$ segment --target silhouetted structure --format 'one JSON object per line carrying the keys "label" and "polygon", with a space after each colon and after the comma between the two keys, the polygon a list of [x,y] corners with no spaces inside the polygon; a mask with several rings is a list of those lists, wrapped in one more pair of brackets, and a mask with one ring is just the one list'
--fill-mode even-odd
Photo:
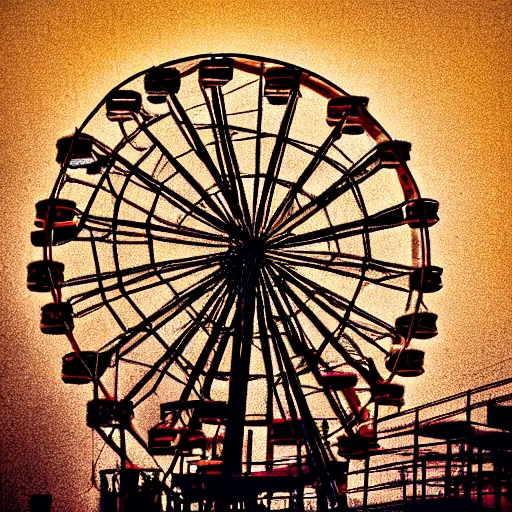
{"label": "silhouetted structure", "polygon": [[[487,480],[487,464],[497,479],[508,476],[508,454],[485,444],[469,413],[463,423],[447,423],[443,417],[422,421],[418,408],[409,429],[383,436],[383,425],[404,419],[404,386],[393,381],[394,377],[417,377],[424,373],[425,342],[437,335],[437,315],[425,307],[426,296],[442,289],[442,268],[432,265],[428,231],[439,221],[437,201],[422,197],[409,169],[411,143],[393,140],[368,111],[369,98],[351,95],[317,74],[293,65],[257,57],[224,54],[198,56],[167,63],[138,73],[109,92],[76,132],[57,141],[58,178],[50,197],[37,203],[32,245],[43,248],[43,259],[28,265],[28,289],[51,293],[52,301],[42,307],[41,331],[67,337],[73,350],[63,356],[62,379],[65,384],[91,384],[93,397],[87,404],[87,423],[119,456],[119,468],[100,470],[101,512],[147,510],[200,511],[238,509],[343,510],[349,507],[372,508],[378,492],[401,493],[400,505],[430,501],[438,477],[442,497],[483,504],[490,484],[495,506],[501,502],[503,480]],[[487,428],[500,428],[484,439],[509,442],[501,402],[491,403]],[[135,427],[161,407],[146,438]],[[430,477],[431,464],[438,466],[441,459],[445,476]],[[391,472],[400,478],[373,483]],[[388,446],[396,436],[399,447]],[[452,475],[453,467],[465,475]]]}

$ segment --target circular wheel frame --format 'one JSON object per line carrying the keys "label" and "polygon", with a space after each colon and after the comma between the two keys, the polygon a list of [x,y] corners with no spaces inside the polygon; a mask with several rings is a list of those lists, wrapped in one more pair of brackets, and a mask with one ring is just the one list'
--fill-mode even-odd
{"label": "circular wheel frame", "polygon": [[[49,201],[42,208],[44,261],[65,261],[66,280],[50,279],[54,304],[71,304],[74,327],[66,316],[59,318],[73,349],[84,382],[93,382],[95,401],[128,404],[129,410],[89,411],[89,423],[120,456],[122,464],[156,465],[163,469],[169,490],[175,488],[171,478],[180,473],[177,462],[199,451],[207,459],[221,458],[223,475],[242,475],[261,459],[268,474],[272,474],[274,448],[280,447],[278,425],[298,421],[289,444],[305,444],[306,460],[331,503],[338,500],[330,464],[337,459],[332,438],[339,432],[354,445],[370,428],[376,403],[401,404],[400,392],[394,400],[386,388],[396,374],[407,375],[410,339],[420,337],[426,312],[422,301],[429,284],[430,260],[428,227],[436,222],[434,201],[422,199],[406,163],[410,146],[392,139],[366,109],[367,99],[353,97],[314,73],[286,63],[245,55],[202,55],[167,63],[134,75],[110,92],[73,135],[59,142],[61,170]],[[138,432],[156,424],[161,404],[161,426],[182,434],[168,451],[158,452]],[[204,401],[226,406],[211,419],[193,411]],[[204,446],[185,435],[185,430],[206,432]],[[410,376],[423,373],[422,361],[417,362]]]}

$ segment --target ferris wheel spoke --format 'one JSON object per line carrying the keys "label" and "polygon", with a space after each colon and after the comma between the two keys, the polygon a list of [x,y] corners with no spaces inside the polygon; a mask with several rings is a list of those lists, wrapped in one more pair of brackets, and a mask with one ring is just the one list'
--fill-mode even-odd
{"label": "ferris wheel spoke", "polygon": [[[175,110],[179,119],[181,119],[181,123],[188,135],[188,138],[191,142],[191,147],[205,166],[209,172],[218,188],[222,193],[228,205],[230,196],[226,179],[217,168],[210,155],[196,128],[190,119],[188,114],[175,94],[171,94],[169,106],[170,108],[174,107]],[[233,219],[232,214],[230,219]]]}
{"label": "ferris wheel spoke", "polygon": [[[137,311],[143,322],[136,326],[137,331],[141,325],[146,327],[135,334],[138,334],[145,331],[145,334],[140,337],[121,353],[123,356],[136,348],[150,336],[154,336],[157,341],[166,349],[168,349],[168,345],[158,332],[164,326],[178,314],[191,308],[193,304],[199,297],[197,297],[189,303],[179,304],[178,307],[173,308],[169,316],[160,321],[157,325],[153,325],[153,318],[161,318],[161,310],[158,311],[148,318],[139,311]],[[199,322],[199,317],[193,317],[193,322]],[[125,346],[124,340],[122,340],[120,345]],[[209,288],[205,288],[205,292],[209,291]],[[170,300],[168,304],[168,305],[174,301]],[[161,309],[166,309],[165,307]]]}
{"label": "ferris wheel spoke", "polygon": [[240,171],[235,152],[229,126],[223,94],[220,87],[211,87],[213,88],[203,89],[203,93],[207,101],[209,112],[214,126],[212,127],[216,141],[220,142],[217,146],[220,167],[226,170],[229,187],[239,218],[239,222],[244,225],[246,230],[250,229],[251,219],[245,191],[242,181]]}
{"label": "ferris wheel spoke", "polygon": [[[96,291],[100,294],[104,304],[107,309],[112,315],[114,319],[123,332],[127,329],[125,324],[110,303],[107,297],[103,281],[99,276],[101,273],[99,258],[97,248],[93,238],[91,241],[91,247],[93,255],[94,263],[96,271],[96,278],[98,283],[98,287]],[[70,298],[70,303],[72,300]]]}
{"label": "ferris wheel spoke", "polygon": [[[279,334],[274,340],[279,352],[279,356],[283,362],[288,380],[301,418],[303,423],[307,448],[311,458],[312,463],[319,475],[322,487],[327,496],[332,507],[337,505],[337,497],[328,469],[328,455],[322,442],[321,437],[309,407],[300,382],[284,341]],[[267,305],[267,319],[271,311],[269,297],[264,293]],[[272,286],[267,275],[263,275],[263,279],[266,284],[267,289],[270,290]]]}
{"label": "ferris wheel spoke", "polygon": [[[147,186],[149,190],[160,194],[162,198],[169,202],[173,206],[180,210],[185,214],[189,214],[211,227],[222,232],[232,232],[231,227],[222,220],[206,211],[191,201],[187,199],[177,192],[171,189],[145,172],[139,167],[117,154],[115,158],[129,171],[129,175],[134,175],[143,185]],[[133,181],[134,185],[137,182]]]}
{"label": "ferris wheel spoke", "polygon": [[303,234],[288,234],[279,236],[271,243],[273,247],[291,247],[322,243],[365,234],[367,232],[381,231],[401,226],[407,223],[403,210],[406,203],[404,202],[361,219],[316,230]]}
{"label": "ferris wheel spoke", "polygon": [[280,287],[276,274],[269,268],[268,272],[274,284],[269,290],[288,338],[292,347],[298,347],[299,353],[303,358],[306,364],[306,370],[312,373],[318,384],[315,389],[322,392],[327,399],[333,411],[340,422],[348,430],[348,415],[330,391],[321,384],[322,380],[318,363],[322,359],[315,358],[312,352],[301,335],[302,331],[285,290]]}
{"label": "ferris wheel spoke", "polygon": [[[280,403],[274,381],[274,372],[270,345],[267,326],[265,322],[264,306],[262,296],[263,291],[261,280],[258,285],[259,289],[257,295],[257,322],[260,342],[263,361],[265,370],[267,387],[266,408],[266,418],[269,424],[273,416],[273,397],[275,396],[283,417],[285,417],[284,412]],[[267,453],[267,455],[267,461],[269,458]]]}
{"label": "ferris wheel spoke", "polygon": [[[104,217],[89,215],[83,226],[92,231],[97,231],[101,233],[111,233],[117,228],[117,233],[123,236],[148,238],[152,237],[156,239],[173,243],[192,244],[198,244],[197,239],[202,240],[216,241],[218,244],[206,243],[199,243],[199,245],[210,246],[216,246],[227,245],[229,240],[227,236],[219,235],[169,222],[161,224],[148,221],[144,222],[118,218]],[[165,235],[177,235],[181,238],[162,236]],[[161,233],[163,235],[153,236],[153,232]],[[124,229],[120,228],[133,228],[133,231]]]}
{"label": "ferris wheel spoke", "polygon": [[263,62],[260,66],[260,73],[258,79],[258,101],[255,137],[255,174],[253,195],[252,216],[253,220],[256,218],[259,192],[261,165],[261,150],[262,130],[263,108],[263,98],[264,94],[263,83]]}
{"label": "ferris wheel spoke", "polygon": [[126,454],[121,447],[117,444],[113,438],[114,428],[112,428],[111,432],[108,434],[100,427],[94,429],[104,442],[107,445],[122,459],[126,460],[127,462],[131,462],[131,460]]}
{"label": "ferris wheel spoke", "polygon": [[363,358],[357,346],[346,346],[339,341],[339,338],[334,335],[317,315],[292,289],[288,284],[287,279],[294,283],[296,286],[320,307],[341,323],[344,319],[334,311],[329,306],[318,300],[309,288],[304,286],[299,282],[295,282],[278,266],[274,266],[278,274],[282,274],[282,279],[279,285],[292,301],[314,326],[324,339],[325,344],[329,343],[343,358],[347,363],[355,369],[369,382],[372,376],[366,366],[367,361]]}
{"label": "ferris wheel spoke", "polygon": [[[155,212],[158,202],[159,197],[157,195],[154,200],[147,218],[148,225],[146,230],[148,235],[148,247],[150,259],[153,268],[158,269],[155,254],[155,246],[153,238],[151,236],[151,232],[149,223],[155,216]],[[170,281],[166,280],[161,272],[157,270],[156,275],[161,282],[166,284],[167,286],[175,296],[179,293]],[[197,317],[197,312],[192,305],[185,310],[193,322]],[[203,330],[207,335],[209,334],[205,326],[202,326]],[[210,259],[210,264],[215,262]]]}
{"label": "ferris wheel spoke", "polygon": [[153,143],[157,147],[167,160],[185,180],[196,192],[217,216],[225,222],[229,224],[230,221],[225,217],[224,213],[203,187],[192,175],[171,153],[152,132],[148,126],[144,124],[140,125],[143,132]]}
{"label": "ferris wheel spoke", "polygon": [[205,378],[204,380],[202,393],[204,398],[211,399],[211,390],[215,379],[219,372],[219,368],[227,348],[230,336],[230,329],[226,329],[221,334],[217,348],[214,353],[212,360],[206,372]]}
{"label": "ferris wheel spoke", "polygon": [[[392,263],[386,262],[378,262],[374,260],[366,258],[356,261],[352,258],[335,257],[333,253],[325,252],[329,255],[329,259],[325,259],[318,257],[309,256],[309,253],[298,253],[298,251],[269,251],[273,260],[286,264],[305,267],[354,279],[362,279],[366,282],[403,292],[409,292],[409,287],[401,286],[388,282],[409,276],[414,269],[413,267],[397,268]],[[369,270],[377,273],[380,277],[372,277],[368,275]],[[357,272],[351,272],[350,270],[359,271]]]}
{"label": "ferris wheel spoke", "polygon": [[[121,358],[133,350],[152,334],[152,330],[157,330],[170,321],[192,304],[214,288],[219,286],[219,279],[222,275],[220,270],[216,270],[207,276],[202,278],[198,281],[183,291],[154,313],[136,325],[128,328],[123,336],[115,338],[103,347],[105,349],[112,345],[115,346]],[[156,326],[152,327],[152,323],[159,321]]]}
{"label": "ferris wheel spoke", "polygon": [[275,186],[275,180],[278,178],[282,161],[284,154],[289,133],[295,112],[299,94],[298,89],[291,91],[274,145],[263,184],[261,196],[258,207],[254,231],[257,235],[261,231],[265,224],[270,213]]}
{"label": "ferris wheel spoke", "polygon": [[215,345],[219,342],[219,337],[228,319],[229,314],[232,310],[235,299],[235,295],[228,291],[227,295],[223,297],[223,302],[218,303],[220,310],[217,315],[212,315],[211,320],[213,324],[212,330],[207,341],[204,346],[192,369],[185,386],[180,396],[180,401],[187,401],[191,392],[194,388],[201,374],[203,373],[209,358],[214,349]]}
{"label": "ferris wheel spoke", "polygon": [[[124,357],[119,359],[120,362],[135,366],[141,367],[149,369],[154,365],[135,360]],[[167,371],[165,376],[174,381],[178,384],[184,386],[186,385],[186,381],[179,378],[171,373],[172,372]],[[163,371],[159,370],[159,373]]]}
{"label": "ferris wheel spoke", "polygon": [[[162,286],[195,274],[212,268],[211,263],[207,263],[184,271],[177,275],[144,285],[137,287],[133,286],[155,276],[155,271],[146,273],[145,275],[139,276],[123,282],[124,290],[117,295],[107,298],[104,294],[119,290],[119,284],[114,284],[97,288],[83,293],[72,296],[67,300],[75,305],[83,301],[88,300],[100,294],[105,304],[111,304],[118,300],[135,294]],[[101,302],[88,307],[88,308],[80,312],[76,312],[77,316],[83,316],[88,313],[94,311],[103,305]]]}
{"label": "ferris wheel spoke", "polygon": [[197,321],[193,323],[174,341],[160,358],[155,362],[153,367],[136,383],[126,395],[126,399],[131,400],[136,397],[153,378],[158,373],[158,369],[162,367],[167,371],[171,364],[178,358],[200,328],[200,322],[219,299],[222,292],[226,293],[226,286],[224,285],[218,287],[200,311]]}
{"label": "ferris wheel spoke", "polygon": [[[355,313],[368,321],[384,330],[384,332],[367,327],[368,331],[383,335],[394,332],[394,328],[390,325],[362,309],[358,307],[351,301],[331,290],[303,276],[292,269],[276,263],[276,267],[280,269],[283,276],[300,289],[314,302],[325,310],[324,311],[341,323],[346,320],[325,303],[328,303],[334,307],[344,311],[349,308]],[[351,326],[353,322],[349,319],[346,326]],[[320,301],[319,297],[323,298]]]}
{"label": "ferris wheel spoke", "polygon": [[345,114],[332,131],[324,142],[318,149],[310,162],[288,192],[268,223],[267,233],[272,230],[277,225],[285,218],[297,196],[318,167],[321,164],[327,153],[337,139],[341,138],[341,131],[347,114]]}
{"label": "ferris wheel spoke", "polygon": [[[112,227],[113,251],[113,258],[116,270],[117,282],[117,289],[120,294],[126,301],[140,318],[146,323],[147,317],[130,294],[135,292],[133,289],[128,292],[125,284],[120,274],[121,268],[119,257],[119,244],[118,246],[119,237],[123,235],[118,228],[121,219],[119,219],[119,212],[121,204],[121,200],[124,196],[129,183],[131,182],[131,176],[128,176],[124,181],[114,205],[113,216],[111,220]],[[162,337],[158,334],[157,330],[151,328],[150,331],[157,341],[165,348],[167,348],[167,344]],[[146,290],[154,287],[154,283],[135,289],[138,291]],[[143,236],[151,235],[151,232],[145,229]],[[156,282],[161,285],[161,281]]]}
{"label": "ferris wheel spoke", "polygon": [[[153,277],[155,272],[166,273],[178,270],[193,268],[208,262],[209,266],[221,261],[222,253],[219,254],[201,255],[178,259],[164,260],[131,267],[120,270],[120,276],[127,277],[142,273],[148,276],[141,279]],[[97,273],[80,276],[66,280],[61,286],[62,288],[82,285],[97,282],[102,282],[117,278],[118,273],[114,270],[102,272],[99,268]]]}
{"label": "ferris wheel spoke", "polygon": [[[280,352],[279,344],[277,342],[278,337],[282,340],[282,335],[274,320],[273,315],[272,307],[269,296],[266,292],[266,284],[262,276],[260,279],[260,286],[262,293],[258,294],[260,322],[260,327],[265,333],[269,332],[273,350],[279,371],[272,384],[276,401],[282,418],[291,417],[294,419],[298,418],[297,410],[293,396]],[[286,399],[286,404],[288,408],[288,414],[284,409],[283,404],[278,392],[278,385],[281,385]]]}
{"label": "ferris wheel spoke", "polygon": [[[363,182],[381,170],[377,167],[370,169],[367,166],[367,160],[373,152],[373,149],[353,165],[353,166],[346,170],[339,164],[331,160],[329,163],[343,173],[343,176],[321,193],[305,204],[287,218],[270,230],[269,235],[274,236],[285,228],[289,232],[300,225],[319,212],[326,209],[329,205],[349,191],[357,188]],[[362,208],[357,194],[354,196],[359,207]]]}

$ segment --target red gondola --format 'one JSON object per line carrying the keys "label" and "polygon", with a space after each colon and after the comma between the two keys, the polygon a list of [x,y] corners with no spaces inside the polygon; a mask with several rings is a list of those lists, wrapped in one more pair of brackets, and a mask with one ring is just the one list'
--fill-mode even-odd
{"label": "red gondola", "polygon": [[149,102],[156,104],[165,102],[168,94],[178,94],[181,85],[180,78],[180,73],[178,69],[170,67],[155,67],[148,71],[144,78],[144,87],[147,94],[147,98]]}
{"label": "red gondola", "polygon": [[419,339],[429,339],[434,337],[438,334],[436,322],[438,317],[437,314],[430,312],[418,312],[417,314],[411,313],[403,315],[397,318],[395,322],[395,329],[398,334],[404,337],[408,335],[409,331],[411,331],[411,337]]}
{"label": "red gondola", "polygon": [[300,85],[301,71],[294,68],[276,67],[267,69],[264,74],[265,80],[264,95],[271,105],[285,105],[288,101],[291,91],[295,90],[299,90]]}
{"label": "red gondola", "polygon": [[294,445],[303,443],[305,439],[304,436],[303,423],[301,419],[299,418],[295,420],[291,418],[281,419],[283,418],[277,418],[272,421],[272,424],[269,430],[269,443],[277,445]]}
{"label": "red gondola", "polygon": [[404,396],[404,386],[392,383],[387,383],[382,381],[373,385],[371,389],[372,399],[376,405],[391,406],[401,407],[404,403],[403,394]]}
{"label": "red gondola", "polygon": [[442,278],[443,268],[436,266],[427,267],[415,269],[410,276],[410,290],[420,290],[424,293],[431,293],[439,291],[442,287]]}
{"label": "red gondola", "polygon": [[376,147],[376,151],[375,155],[380,166],[386,168],[397,168],[404,162],[409,160],[410,158],[411,143],[405,141],[393,140],[380,142]]}
{"label": "red gondola", "polygon": [[334,390],[344,390],[348,388],[352,388],[356,386],[358,379],[358,375],[354,373],[350,372],[326,372],[321,375],[323,382],[329,387]]}
{"label": "red gondola", "polygon": [[27,287],[30,291],[39,292],[49,292],[53,287],[57,288],[61,286],[64,281],[64,264],[59,262],[48,260],[43,260],[32,262],[27,266]]}
{"label": "red gondola", "polygon": [[46,229],[47,223],[50,222],[52,227],[51,234],[52,245],[58,245],[66,243],[73,239],[78,235],[79,231],[78,227],[80,214],[76,208],[76,202],[63,199],[46,199],[36,203],[36,217],[35,226],[43,229],[39,231],[35,231],[31,233],[31,241],[34,246],[39,247],[43,247],[47,245],[47,239],[48,233]]}
{"label": "red gondola", "polygon": [[342,134],[353,135],[358,135],[365,132],[360,119],[361,108],[366,108],[369,100],[367,97],[353,96],[340,96],[329,100],[327,108],[327,124],[330,126],[334,126],[347,114],[342,130]]}
{"label": "red gondola", "polygon": [[199,70],[199,81],[202,86],[206,88],[217,87],[222,87],[232,80],[234,67],[233,60],[229,58],[214,58],[209,60],[204,60],[200,63]]}
{"label": "red gondola", "polygon": [[402,349],[397,347],[393,347],[389,355],[386,359],[386,367],[391,373],[394,369],[397,375],[403,377],[413,377],[422,375],[424,371],[423,363],[424,359],[424,351],[413,349]]}
{"label": "red gondola", "polygon": [[93,146],[94,138],[84,133],[79,133],[81,134],[70,135],[59,139],[56,144],[57,148],[56,162],[62,165],[67,161],[67,167],[71,169],[83,168],[87,168],[97,162],[97,158],[93,150]]}
{"label": "red gondola", "polygon": [[411,228],[428,227],[435,225],[439,221],[438,212],[439,205],[438,201],[430,199],[418,199],[406,205],[405,214],[405,219]]}
{"label": "red gondola", "polygon": [[74,327],[72,305],[67,302],[62,302],[58,303],[52,303],[44,305],[41,310],[41,318],[40,329],[45,334],[53,334],[58,335],[63,334],[67,334],[68,330],[72,331]]}
{"label": "red gondola", "polygon": [[208,440],[201,429],[191,429],[187,427],[171,427],[167,421],[162,421],[148,431],[148,451],[153,455],[171,455],[178,452],[181,454],[191,454],[194,449],[200,449],[204,452],[207,448],[208,444]]}
{"label": "red gondola", "polygon": [[344,435],[337,438],[337,442],[334,446],[338,447],[338,455],[347,459],[363,459],[369,456],[374,455],[379,452],[380,447],[377,441],[372,437],[365,437],[357,434],[349,437]]}
{"label": "red gondola", "polygon": [[136,113],[140,112],[142,104],[142,98],[140,93],[130,90],[118,90],[111,93],[106,100],[106,112],[107,118],[111,121],[126,121],[133,120]]}
{"label": "red gondola", "polygon": [[119,426],[124,427],[128,426],[133,416],[133,405],[131,401],[127,400],[121,400],[119,401],[111,399],[102,398],[89,401],[87,405],[87,426],[94,428]]}
{"label": "red gondola", "polygon": [[100,378],[104,373],[110,364],[111,357],[111,353],[100,353],[92,351],[83,351],[79,356],[74,352],[66,354],[62,359],[62,372],[61,376],[64,383],[71,384],[87,384],[92,382],[93,378]]}

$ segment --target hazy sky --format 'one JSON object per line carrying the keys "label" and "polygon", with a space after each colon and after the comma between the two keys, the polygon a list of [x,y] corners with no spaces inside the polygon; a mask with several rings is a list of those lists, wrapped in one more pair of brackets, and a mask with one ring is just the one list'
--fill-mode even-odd
{"label": "hazy sky", "polygon": [[335,82],[351,94],[370,96],[370,111],[393,137],[413,142],[410,166],[424,196],[439,199],[441,221],[431,230],[433,263],[444,267],[445,289],[427,299],[431,309],[439,314],[439,337],[426,342],[426,373],[406,389],[409,406],[510,375],[510,363],[501,363],[511,355],[512,324],[511,269],[512,188],[511,71],[512,38],[510,2],[504,1],[301,1],[248,1],[176,0],[165,2],[67,0],[40,2],[3,0],[1,10],[2,106],[0,138],[1,164],[2,309],[0,337],[1,391],[0,396],[1,452],[5,491],[19,496],[8,505],[25,507],[28,492],[54,492],[56,512],[82,510],[97,497],[78,498],[88,487],[91,441],[85,424],[84,395],[60,382],[60,357],[68,349],[64,337],[46,337],[39,332],[40,299],[25,288],[26,264],[41,256],[29,243],[35,202],[49,194],[58,171],[55,161],[55,141],[79,124],[110,88],[135,72],[171,59],[206,52],[238,52],[273,57],[308,68]]}

